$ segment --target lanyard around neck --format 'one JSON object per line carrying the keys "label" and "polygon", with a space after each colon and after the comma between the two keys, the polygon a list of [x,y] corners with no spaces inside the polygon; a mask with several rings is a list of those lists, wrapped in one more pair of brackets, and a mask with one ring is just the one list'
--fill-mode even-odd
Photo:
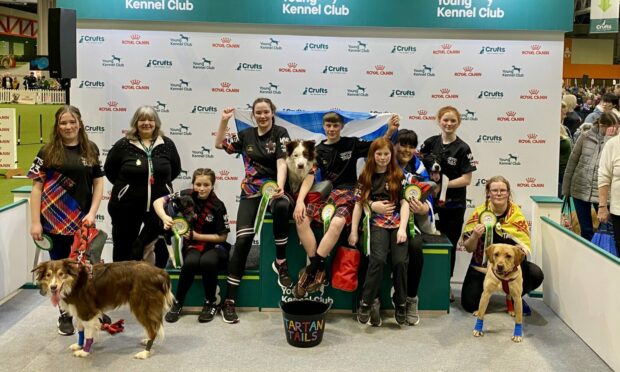
{"label": "lanyard around neck", "polygon": [[145,152],[147,156],[148,167],[149,171],[149,180],[150,184],[154,184],[154,174],[152,158],[152,153],[154,145],[154,141],[152,139],[150,146],[146,147],[143,143],[141,139],[139,139],[139,142]]}

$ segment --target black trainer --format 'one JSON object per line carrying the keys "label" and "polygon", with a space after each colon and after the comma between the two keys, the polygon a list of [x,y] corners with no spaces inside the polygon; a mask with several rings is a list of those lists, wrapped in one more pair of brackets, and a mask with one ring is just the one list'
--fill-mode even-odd
{"label": "black trainer", "polygon": [[205,302],[201,311],[198,317],[198,322],[203,323],[209,322],[213,320],[217,312],[217,306],[213,303],[209,301],[205,301]]}
{"label": "black trainer", "polygon": [[222,306],[221,312],[222,316],[224,322],[232,324],[240,322],[239,321],[239,319],[235,309],[235,304],[233,300],[229,299],[225,300]]}
{"label": "black trainer", "polygon": [[165,320],[170,323],[173,323],[179,320],[180,314],[182,310],[182,307],[175,299],[172,306],[165,316]]}
{"label": "black trainer", "polygon": [[100,319],[99,319],[101,324],[112,324],[112,320],[111,319],[107,314],[103,313],[102,314],[102,315]]}
{"label": "black trainer", "polygon": [[75,329],[73,323],[73,318],[67,312],[63,311],[61,311],[61,315],[58,319],[57,325],[59,334],[69,336],[67,335],[72,335],[75,333]]}
{"label": "black trainer", "polygon": [[364,324],[368,324],[371,316],[371,305],[368,305],[363,302],[361,302],[357,312],[357,319],[359,323]]}
{"label": "black trainer", "polygon": [[395,318],[396,322],[400,325],[404,325],[405,324],[407,320],[407,315],[406,306],[407,305],[404,304],[400,305],[396,305],[395,308]]}
{"label": "black trainer", "polygon": [[274,260],[272,264],[272,268],[278,275],[278,284],[282,287],[288,288],[292,285],[292,281],[288,270],[288,266],[287,261],[283,261],[280,265]]}

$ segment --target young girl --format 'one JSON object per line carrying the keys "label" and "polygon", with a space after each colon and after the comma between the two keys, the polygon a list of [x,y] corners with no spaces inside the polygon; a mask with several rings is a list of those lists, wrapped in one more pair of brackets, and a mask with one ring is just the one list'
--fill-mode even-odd
{"label": "young girl", "polygon": [[[43,240],[43,232],[52,239],[53,247],[49,253],[52,261],[69,257],[75,233],[83,222],[93,224],[99,206],[103,196],[103,171],[98,157],[99,153],[97,146],[88,139],[81,117],[80,111],[74,106],[65,105],[56,112],[54,127],[51,134],[49,143],[42,147],[29,170],[28,177],[33,180],[31,200],[31,234],[34,240]],[[58,332],[63,335],[69,335],[74,333],[71,316],[61,310],[61,316],[58,321]]]}
{"label": "young girl", "polygon": [[358,230],[359,222],[364,206],[376,201],[389,201],[395,204],[400,204],[400,209],[388,214],[370,213],[370,227],[369,264],[357,318],[360,323],[378,326],[382,324],[380,312],[379,292],[383,275],[383,268],[390,252],[392,259],[393,280],[395,292],[393,298],[395,306],[395,317],[398,324],[404,324],[406,320],[407,274],[408,259],[407,234],[407,224],[409,216],[409,206],[403,195],[403,185],[404,175],[396,160],[394,148],[391,142],[385,138],[380,138],[372,142],[369,150],[368,159],[363,171],[359,178],[355,196],[355,204],[352,217],[352,226],[348,244],[355,245],[358,241]]}
{"label": "young girl", "polygon": [[165,212],[164,205],[184,196],[191,196],[194,203],[195,220],[190,222],[191,227],[189,232],[184,235],[182,252],[183,258],[183,264],[173,305],[165,317],[167,322],[176,322],[181,312],[185,298],[194,280],[196,274],[201,274],[205,298],[204,305],[198,319],[200,323],[212,321],[216,313],[216,293],[218,269],[225,268],[228,261],[228,247],[225,243],[229,231],[229,225],[226,207],[213,191],[215,180],[215,173],[209,168],[200,168],[194,171],[192,178],[192,188],[159,198],[153,204],[154,209],[161,220],[166,230],[171,229],[174,219]]}

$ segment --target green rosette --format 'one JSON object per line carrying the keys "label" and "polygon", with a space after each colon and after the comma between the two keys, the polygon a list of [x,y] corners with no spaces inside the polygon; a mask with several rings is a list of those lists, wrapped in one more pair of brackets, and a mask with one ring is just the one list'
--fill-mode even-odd
{"label": "green rosette", "polygon": [[370,253],[370,218],[372,212],[369,205],[364,205],[364,216],[362,224],[363,224],[362,231],[363,229],[362,238],[362,251],[367,257]]}
{"label": "green rosette", "polygon": [[485,234],[484,247],[485,249],[493,243],[493,230],[498,221],[496,216],[492,211],[486,210],[481,213],[479,217],[479,222],[485,226]]}
{"label": "green rosette", "polygon": [[[404,193],[405,199],[409,202],[414,199],[421,200],[422,195],[422,191],[420,187],[416,185],[410,185],[405,188]],[[410,238],[415,238],[415,219],[413,213],[410,213],[408,221],[408,227]]]}
{"label": "green rosette", "polygon": [[269,202],[272,197],[278,190],[278,186],[276,182],[272,180],[268,180],[261,187],[260,191],[261,195],[261,199],[258,210],[257,215],[255,222],[254,229],[255,234],[260,237],[260,232]]}
{"label": "green rosette", "polygon": [[189,231],[190,227],[188,222],[185,218],[181,217],[177,217],[173,219],[173,224],[171,230],[175,237],[175,241],[173,249],[173,254],[170,258],[174,260],[174,267],[181,267],[183,263],[181,250],[183,237],[181,237]]}
{"label": "green rosette", "polygon": [[327,203],[323,208],[321,212],[321,218],[323,222],[324,232],[324,234],[326,234],[330,224],[331,220],[335,214],[336,210],[336,206],[331,203]]}

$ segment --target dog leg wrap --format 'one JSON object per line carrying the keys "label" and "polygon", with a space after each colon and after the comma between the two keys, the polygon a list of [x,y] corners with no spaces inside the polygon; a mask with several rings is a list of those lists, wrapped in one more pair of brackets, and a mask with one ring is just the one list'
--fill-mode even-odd
{"label": "dog leg wrap", "polygon": [[514,336],[517,337],[521,337],[523,336],[522,331],[522,324],[518,323],[516,324],[515,325],[514,332]]}
{"label": "dog leg wrap", "polygon": [[84,343],[83,351],[90,353],[90,349],[91,349],[93,342],[93,338],[86,338],[85,345]]}
{"label": "dog leg wrap", "polygon": [[78,331],[78,342],[77,342],[79,346],[83,347],[84,345],[84,331],[82,330],[83,331]]}
{"label": "dog leg wrap", "polygon": [[150,350],[153,344],[153,340],[151,339],[150,338],[147,342],[145,350],[147,351],[151,351]]}
{"label": "dog leg wrap", "polygon": [[514,312],[514,303],[512,299],[507,297],[506,300],[507,311],[510,312]]}
{"label": "dog leg wrap", "polygon": [[[482,332],[483,330],[483,320],[478,318],[476,321],[476,323],[474,329],[475,331]],[[515,331],[516,333],[516,330]]]}

